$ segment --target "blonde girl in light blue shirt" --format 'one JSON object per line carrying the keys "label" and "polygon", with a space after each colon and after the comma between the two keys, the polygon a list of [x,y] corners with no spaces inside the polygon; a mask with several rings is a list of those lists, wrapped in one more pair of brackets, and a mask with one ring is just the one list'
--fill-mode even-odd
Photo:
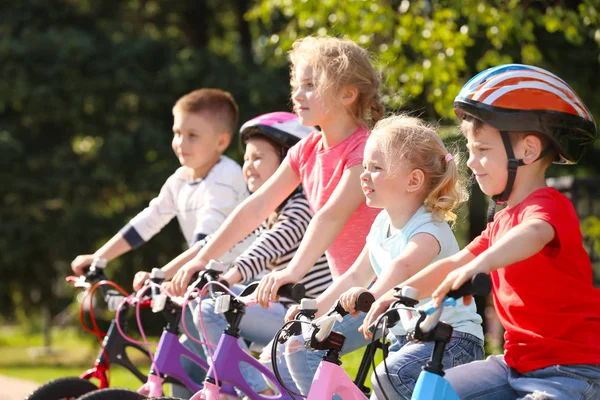
{"label": "blonde girl in light blue shirt", "polygon": [[[353,308],[359,293],[370,291],[376,299],[438,259],[448,257],[460,250],[449,224],[455,222],[456,216],[453,211],[465,197],[456,162],[446,148],[434,129],[419,119],[401,115],[383,119],[375,125],[365,147],[361,184],[368,206],[383,209],[372,225],[363,250],[350,269],[317,298],[318,315],[323,314],[339,298],[342,306],[351,313],[333,329],[346,335],[343,354],[366,345],[370,341],[358,329],[366,316]],[[394,398],[410,398],[421,368],[430,357],[433,343],[408,343],[404,329],[400,323],[393,331],[390,353],[386,361],[389,373],[389,379],[382,364],[377,368],[373,377],[373,399]],[[444,356],[444,367],[447,368],[483,358],[483,335],[480,318],[473,304],[466,306],[459,300],[457,306],[444,310],[441,319],[454,326],[454,334]],[[303,390],[310,378],[309,369],[321,359],[318,353],[305,352],[302,347],[289,342],[286,359],[299,389]],[[293,307],[285,318],[290,319],[296,311]]]}

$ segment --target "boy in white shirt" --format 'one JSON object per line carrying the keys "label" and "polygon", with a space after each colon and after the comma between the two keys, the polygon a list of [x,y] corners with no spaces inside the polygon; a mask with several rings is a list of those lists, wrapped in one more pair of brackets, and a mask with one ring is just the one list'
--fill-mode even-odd
{"label": "boy in white shirt", "polygon": [[215,231],[229,214],[248,194],[241,168],[236,162],[222,154],[230,143],[238,118],[238,105],[229,93],[216,89],[200,89],[185,95],[178,100],[173,108],[174,123],[172,147],[182,166],[168,178],[157,197],[122,229],[93,254],[78,255],[71,264],[73,270],[77,275],[97,257],[110,261],[148,241],[164,227],[172,218],[176,216],[188,247]]}
{"label": "boy in white shirt", "polygon": [[[178,100],[173,108],[173,134],[172,147],[182,166],[168,178],[157,197],[107,242],[93,254],[78,255],[71,263],[72,270],[79,275],[98,258],[110,261],[148,241],[176,216],[187,243],[190,247],[214,232],[237,205],[249,195],[241,168],[236,162],[222,154],[229,145],[238,121],[238,106],[230,93],[216,89],[199,89],[185,95]],[[185,358],[182,362],[184,368],[196,382],[201,383],[205,373]],[[203,353],[200,346],[182,334],[180,341],[198,355]],[[173,394],[187,399],[191,394],[184,386],[173,385]],[[229,256],[235,259],[245,247],[236,246]],[[192,315],[187,311],[185,317],[191,326]]]}

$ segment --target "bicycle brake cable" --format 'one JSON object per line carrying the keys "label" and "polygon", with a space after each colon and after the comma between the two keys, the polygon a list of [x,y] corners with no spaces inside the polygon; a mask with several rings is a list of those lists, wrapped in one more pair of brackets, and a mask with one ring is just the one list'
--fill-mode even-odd
{"label": "bicycle brake cable", "polygon": [[279,345],[279,338],[284,329],[289,325],[296,323],[300,323],[311,324],[306,321],[296,320],[292,320],[285,323],[282,328],[277,331],[272,342],[271,353],[271,362],[273,367],[273,371],[276,378],[278,382],[283,388],[292,398],[292,399],[298,396],[303,398],[307,397],[288,388],[283,381],[279,373],[277,365],[277,348]]}
{"label": "bicycle brake cable", "polygon": [[[392,309],[388,310],[379,317],[376,324],[376,328],[372,338],[372,343],[374,344],[376,340],[376,334],[382,324],[383,326],[383,321],[387,321],[387,315],[398,310]],[[373,357],[371,357],[374,374],[377,383],[381,389],[382,393],[386,400],[390,400],[389,399],[382,386],[378,376],[376,372],[376,367],[374,354],[375,352],[375,346],[371,346],[373,347]],[[386,357],[383,357],[383,363],[387,378],[390,384],[394,389],[398,395],[400,395],[402,399],[407,400],[411,399],[406,398],[403,394],[399,392],[395,385],[392,383],[386,361]],[[381,341],[383,346],[385,339],[382,333]]]}

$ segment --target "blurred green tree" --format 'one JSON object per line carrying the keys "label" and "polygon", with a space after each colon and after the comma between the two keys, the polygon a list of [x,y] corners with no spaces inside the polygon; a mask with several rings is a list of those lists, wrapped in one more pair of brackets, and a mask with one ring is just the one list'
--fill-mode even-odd
{"label": "blurred green tree", "polygon": [[[409,111],[427,119],[449,125],[457,124],[453,111],[453,100],[464,83],[478,72],[489,67],[510,62],[533,64],[553,71],[571,84],[588,105],[595,116],[600,116],[600,98],[596,94],[600,86],[600,0],[575,1],[467,0],[351,0],[340,2],[333,0],[311,1],[261,0],[247,13],[256,31],[263,32],[256,40],[257,53],[261,58],[281,63],[281,55],[287,51],[295,39],[311,34],[345,36],[370,49],[384,78],[383,98],[389,109]],[[553,167],[549,175],[568,174],[577,175],[598,174],[600,170],[600,141],[596,141],[594,149],[588,152],[580,168]],[[476,186],[472,194],[469,213],[469,237],[473,238],[485,228],[485,198]],[[454,141],[450,132],[448,141]]]}
{"label": "blurred green tree", "polygon": [[[64,291],[63,277],[70,271],[70,262],[76,254],[93,251],[146,205],[178,165],[171,149],[171,107],[180,96],[198,87],[218,87],[231,92],[240,104],[242,120],[266,111],[288,109],[288,81],[286,68],[266,68],[253,60],[249,26],[243,16],[250,6],[250,1],[136,1],[108,2],[96,0],[27,1],[7,0],[1,6],[0,27],[0,198],[2,202],[0,213],[0,313],[9,315],[17,312],[24,316],[40,307],[57,304],[55,297]],[[129,287],[133,271],[160,266],[182,250],[183,240],[174,222],[149,245],[114,262],[107,275]],[[229,154],[239,159],[239,149],[235,140]]]}
{"label": "blurred green tree", "polygon": [[[600,98],[595,95],[600,87],[600,0],[569,1],[467,0],[321,0],[179,0],[125,0],[117,3],[97,0],[5,0],[0,7],[0,276],[0,315],[28,314],[42,306],[55,305],[65,287],[61,280],[76,254],[92,251],[143,208],[178,164],[170,149],[171,106],[182,94],[199,87],[218,87],[231,91],[240,104],[242,121],[261,112],[289,109],[289,90],[286,52],[296,38],[310,34],[344,35],[371,49],[384,76],[384,99],[390,110],[408,110],[427,119],[453,126],[452,100],[465,80],[482,69],[503,62],[525,62],[545,67],[567,80],[589,105],[595,115],[600,115]],[[150,244],[114,262],[109,275],[127,286],[134,271],[161,265],[182,250],[183,241],[174,223]],[[600,171],[599,141],[577,168],[552,169],[552,174],[592,175]],[[471,237],[482,230],[485,198],[475,188],[469,212]],[[449,141],[460,140],[455,130],[449,134]],[[228,153],[240,159],[236,145]]]}

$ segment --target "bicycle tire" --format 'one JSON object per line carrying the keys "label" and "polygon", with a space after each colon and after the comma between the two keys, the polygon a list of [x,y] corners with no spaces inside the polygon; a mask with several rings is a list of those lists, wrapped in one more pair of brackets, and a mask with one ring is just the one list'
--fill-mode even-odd
{"label": "bicycle tire", "polygon": [[184,400],[184,399],[172,397],[153,397],[151,398],[146,399],[148,400]]}
{"label": "bicycle tire", "polygon": [[79,398],[78,400],[146,400],[147,397],[137,392],[125,389],[121,389],[109,388],[95,391],[87,394]]}
{"label": "bicycle tire", "polygon": [[64,378],[59,378],[48,382],[38,388],[27,397],[26,400],[57,400],[71,398],[77,398],[90,392],[98,390],[97,386],[88,380],[83,379],[76,377],[66,377]]}

